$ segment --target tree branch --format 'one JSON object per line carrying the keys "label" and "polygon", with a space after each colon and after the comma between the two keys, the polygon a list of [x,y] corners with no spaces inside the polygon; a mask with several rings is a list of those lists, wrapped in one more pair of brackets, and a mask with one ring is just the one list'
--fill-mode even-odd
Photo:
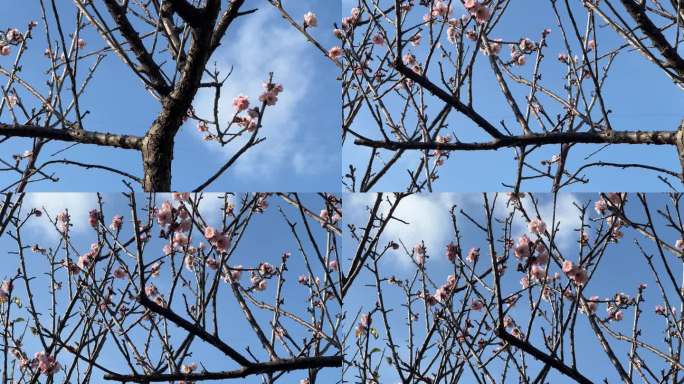
{"label": "tree branch", "polygon": [[379,141],[363,139],[356,139],[355,144],[363,146],[393,150],[403,150],[407,149],[422,150],[440,150],[444,151],[459,150],[465,151],[494,150],[507,147],[516,147],[526,145],[537,145],[571,143],[621,144],[642,144],[665,145],[676,145],[676,131],[613,131],[608,133],[596,132],[556,132],[515,136],[507,136],[493,141],[476,143],[457,142],[453,143],[421,142],[411,142]]}
{"label": "tree branch", "polygon": [[232,371],[214,372],[210,372],[187,374],[180,373],[170,374],[130,375],[107,374],[103,377],[107,380],[142,383],[155,382],[166,382],[183,380],[187,382],[207,380],[215,380],[243,378],[250,375],[261,374],[306,369],[313,369],[329,367],[340,367],[342,364],[342,356],[323,356],[321,357],[308,357],[288,359],[255,364],[251,366]]}
{"label": "tree branch", "polygon": [[47,128],[35,125],[9,124],[0,123],[0,136],[14,137],[40,138],[87,144],[91,144],[129,149],[141,149],[143,137],[130,135],[122,135],[82,130],[83,129],[61,129]]}

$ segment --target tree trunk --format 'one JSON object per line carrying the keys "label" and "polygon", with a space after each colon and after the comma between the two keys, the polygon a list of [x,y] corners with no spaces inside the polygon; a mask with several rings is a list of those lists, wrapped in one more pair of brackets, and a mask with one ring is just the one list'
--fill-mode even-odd
{"label": "tree trunk", "polygon": [[173,158],[174,134],[164,134],[157,123],[148,132],[143,141],[142,147],[143,169],[144,173],[143,182],[143,189],[147,192],[171,192],[171,167]]}

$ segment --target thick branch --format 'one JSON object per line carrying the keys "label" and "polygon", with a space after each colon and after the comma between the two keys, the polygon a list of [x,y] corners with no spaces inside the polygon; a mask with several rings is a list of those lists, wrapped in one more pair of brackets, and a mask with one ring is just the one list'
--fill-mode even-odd
{"label": "thick branch", "polygon": [[661,31],[650,19],[646,14],[641,5],[632,0],[620,0],[625,8],[635,21],[641,30],[651,41],[665,59],[666,66],[675,70],[678,74],[680,78],[684,78],[684,59],[678,54],[676,49],[669,43]]}
{"label": "thick branch", "polygon": [[508,147],[517,147],[527,145],[538,145],[572,143],[621,144],[643,144],[666,145],[675,145],[677,131],[615,131],[607,133],[593,132],[557,132],[503,137],[494,141],[475,143],[456,142],[452,143],[379,141],[360,139],[355,140],[356,145],[393,150],[404,150],[408,149],[423,150],[434,150],[438,149],[444,151],[458,150],[465,151],[492,150]]}
{"label": "thick branch", "polygon": [[14,137],[40,138],[87,144],[91,144],[129,149],[141,149],[143,137],[130,135],[122,135],[107,133],[88,131],[80,129],[59,129],[49,128],[33,125],[22,125],[6,124],[0,123],[0,136]]}
{"label": "thick branch", "polygon": [[566,365],[561,361],[554,357],[549,355],[538,349],[529,343],[515,337],[504,330],[498,329],[496,333],[498,336],[509,344],[514,346],[533,356],[535,358],[554,368],[565,375],[579,383],[590,384],[593,382],[587,378],[577,371],[577,370]]}
{"label": "thick branch", "polygon": [[432,82],[425,76],[417,73],[403,63],[400,56],[395,63],[396,69],[405,76],[417,83],[434,95],[460,112],[465,115],[493,137],[498,138],[505,136],[488,121],[471,107],[463,103],[454,96],[448,93]]}
{"label": "thick branch", "polygon": [[203,14],[202,10],[196,7],[191,4],[186,0],[170,0],[171,7],[173,11],[177,13],[183,20],[193,27],[198,27],[202,22],[203,18]]}
{"label": "thick branch", "polygon": [[139,302],[145,307],[171,321],[188,332],[195,335],[201,339],[215,347],[241,365],[248,368],[255,365],[234,349],[215,336],[207,332],[200,327],[186,320],[169,309],[161,306],[148,299],[143,293],[139,297]]}
{"label": "thick branch", "polygon": [[104,379],[125,382],[135,382],[139,383],[158,382],[167,382],[183,380],[187,382],[206,380],[215,380],[243,378],[250,375],[261,374],[307,369],[315,369],[329,367],[340,367],[342,364],[342,356],[323,356],[321,357],[306,357],[274,361],[255,364],[251,366],[232,371],[214,372],[210,372],[187,374],[178,373],[172,374],[128,375],[106,374]]}
{"label": "thick branch", "polygon": [[133,27],[126,15],[126,9],[115,0],[105,0],[105,3],[112,17],[118,26],[121,33],[128,42],[140,65],[143,73],[147,74],[151,83],[153,88],[161,95],[167,95],[170,91],[170,87],[165,80],[160,68],[154,60],[152,56],[147,50],[137,31]]}

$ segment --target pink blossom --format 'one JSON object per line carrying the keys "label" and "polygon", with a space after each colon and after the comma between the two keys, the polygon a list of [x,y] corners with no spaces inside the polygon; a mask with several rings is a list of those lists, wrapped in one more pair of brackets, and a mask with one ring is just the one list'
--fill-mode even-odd
{"label": "pink blossom", "polygon": [[270,263],[264,262],[259,267],[259,272],[262,274],[260,275],[269,276],[275,273],[275,269]]}
{"label": "pink blossom", "polygon": [[607,202],[603,199],[601,198],[595,202],[594,207],[595,211],[599,214],[603,214],[607,208]]}
{"label": "pink blossom", "polygon": [[545,222],[538,218],[535,218],[528,223],[528,228],[530,232],[537,234],[541,234],[545,233],[546,229],[546,225]]}
{"label": "pink blossom", "polygon": [[539,265],[535,264],[533,264],[530,269],[530,272],[533,277],[538,280],[542,280],[546,275],[546,269],[543,267]]}
{"label": "pink blossom", "polygon": [[590,51],[596,48],[596,44],[595,40],[592,39],[587,42],[587,51]]}
{"label": "pink blossom", "polygon": [[335,271],[337,271],[339,267],[338,264],[337,260],[331,260],[328,264],[329,269]]}
{"label": "pink blossom", "polygon": [[562,271],[567,274],[570,274],[574,269],[575,268],[572,261],[568,260],[565,260],[562,264]]}
{"label": "pink blossom", "polygon": [[676,248],[681,251],[684,251],[684,239],[677,239],[675,243],[675,248]]}
{"label": "pink blossom", "polygon": [[516,63],[517,65],[522,66],[526,64],[526,57],[525,55],[521,55],[517,58]]}
{"label": "pink blossom", "polygon": [[403,61],[405,65],[411,66],[416,64],[416,57],[412,54],[410,53],[406,53],[402,58]]}
{"label": "pink blossom", "polygon": [[33,361],[31,363],[31,367],[35,369],[37,368],[41,373],[47,376],[51,376],[58,372],[61,368],[61,365],[57,362],[55,357],[47,355],[45,352],[37,352],[34,357]]}
{"label": "pink blossom", "polygon": [[77,262],[78,267],[82,270],[87,270],[92,264],[94,260],[94,256],[95,256],[91,251],[87,253],[80,256]]}
{"label": "pink blossom", "polygon": [[464,6],[476,20],[477,23],[482,24],[486,22],[490,18],[490,13],[489,9],[478,1],[474,0],[465,0]]}
{"label": "pink blossom", "polygon": [[247,109],[250,105],[248,97],[243,95],[239,95],[233,99],[233,105],[237,112],[240,112]]}
{"label": "pink blossom", "polygon": [[269,106],[273,106],[277,103],[278,99],[277,93],[273,91],[267,91],[265,92],[259,96],[259,100]]}
{"label": "pink blossom", "polygon": [[467,260],[472,263],[475,263],[479,257],[480,255],[480,248],[474,248],[474,247],[470,249],[468,254],[467,256]]}
{"label": "pink blossom", "polygon": [[312,12],[308,12],[303,16],[304,22],[304,27],[316,27],[318,24],[317,15]]}
{"label": "pink blossom", "polygon": [[168,243],[164,245],[162,250],[164,254],[165,255],[167,256],[173,253],[173,248],[170,243],[169,245]]}
{"label": "pink blossom", "polygon": [[328,57],[329,57],[334,60],[335,60],[342,56],[343,50],[339,46],[335,46],[331,48],[330,48],[328,52]]}
{"label": "pink blossom", "polygon": [[480,299],[476,299],[472,301],[470,306],[471,310],[479,311],[484,307],[484,303]]}
{"label": "pink blossom", "polygon": [[80,37],[77,41],[77,45],[79,49],[83,49],[85,48],[87,44],[85,40],[81,38]]}
{"label": "pink blossom", "polygon": [[548,250],[545,245],[540,243],[535,248],[536,253],[536,257],[534,261],[535,264],[541,265],[545,265],[549,259],[549,255]]}
{"label": "pink blossom", "polygon": [[458,256],[458,249],[457,245],[451,243],[446,246],[446,255],[449,261],[454,262],[455,260]]}
{"label": "pink blossom", "polygon": [[253,285],[255,290],[260,291],[264,291],[267,287],[267,283],[265,279],[257,278],[253,278],[252,281]]}
{"label": "pink blossom", "polygon": [[594,313],[596,310],[598,304],[599,296],[591,296],[587,302],[586,301],[586,305],[589,311],[589,313]]}
{"label": "pink blossom", "polygon": [[187,245],[188,245],[189,241],[188,237],[183,234],[179,232],[174,233],[173,242],[173,246],[176,247],[183,247]]}
{"label": "pink blossom", "polygon": [[146,296],[151,297],[157,296],[158,292],[158,290],[156,286],[153,284],[151,283],[145,286],[145,292]]}
{"label": "pink blossom", "polygon": [[119,215],[115,215],[112,219],[112,221],[110,225],[110,229],[114,230],[112,231],[117,231],[121,229],[123,222],[123,216]]}
{"label": "pink blossom", "polygon": [[659,315],[665,315],[666,311],[664,306],[660,305],[656,305],[655,308],[655,313]]}
{"label": "pink blossom", "polygon": [[11,28],[6,32],[5,37],[7,41],[14,42],[20,42],[23,40],[23,36],[19,30],[15,28]]}
{"label": "pink blossom", "polygon": [[309,281],[309,280],[308,276],[304,275],[300,275],[298,278],[298,283],[303,285],[307,285]]}
{"label": "pink blossom", "polygon": [[230,241],[228,237],[224,234],[224,235],[219,236],[215,239],[215,243],[214,244],[217,249],[222,252],[225,252],[230,246]]}
{"label": "pink blossom", "polygon": [[576,272],[571,276],[569,276],[575,283],[576,284],[581,286],[585,284],[588,280],[588,275],[586,270],[582,268],[578,268]]}
{"label": "pink blossom", "polygon": [[[173,192],[172,195],[175,201],[188,202],[190,199],[190,193],[186,192]],[[187,215],[187,211],[184,210],[186,213]]]}
{"label": "pink blossom", "polygon": [[187,269],[192,272],[194,272],[195,266],[195,257],[189,254],[186,254],[184,258],[184,264]]}
{"label": "pink blossom", "polygon": [[450,6],[442,0],[438,0],[433,4],[432,9],[432,13],[431,11],[432,16],[448,16],[451,12],[452,11]]}
{"label": "pink blossom", "polygon": [[612,314],[612,318],[616,321],[620,321],[623,320],[624,315],[622,311],[620,309]]}
{"label": "pink blossom", "polygon": [[384,39],[380,34],[376,34],[372,37],[371,41],[373,44],[378,45],[383,45],[384,43]]}
{"label": "pink blossom", "polygon": [[437,288],[433,297],[439,302],[440,302],[444,303],[448,298],[450,293],[448,289],[443,286],[438,288]]}
{"label": "pink blossom", "polygon": [[150,267],[150,276],[153,277],[158,277],[160,273],[161,264],[158,262],[154,262]]}
{"label": "pink blossom", "polygon": [[11,47],[8,45],[4,45],[0,46],[0,55],[3,56],[7,56],[11,54]]}
{"label": "pink blossom", "polygon": [[204,236],[210,241],[215,238],[216,234],[216,230],[212,227],[210,226],[206,226],[204,232]]}
{"label": "pink blossom", "polygon": [[217,270],[219,265],[218,261],[213,258],[208,258],[206,262],[207,266],[211,269],[213,270]]}
{"label": "pink blossom", "polygon": [[113,272],[113,276],[118,279],[122,279],[126,277],[126,270],[121,267],[117,267]]}
{"label": "pink blossom", "polygon": [[98,220],[100,216],[98,211],[94,209],[93,209],[89,211],[89,216],[88,221],[90,226],[95,227],[93,228],[97,227]]}

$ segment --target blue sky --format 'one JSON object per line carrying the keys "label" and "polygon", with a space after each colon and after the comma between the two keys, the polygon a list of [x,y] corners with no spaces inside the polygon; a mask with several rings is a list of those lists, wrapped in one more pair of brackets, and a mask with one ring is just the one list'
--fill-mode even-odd
{"label": "blue sky", "polygon": [[[635,51],[618,55],[613,64],[604,87],[604,99],[611,112],[611,122],[615,130],[675,130],[683,117],[681,107],[684,103],[684,94],[658,68]],[[556,58],[558,54],[565,51],[562,36],[549,1],[520,1],[509,3],[505,15],[490,34],[490,39],[502,38],[506,41],[517,41],[524,37],[538,41],[542,31],[546,28],[552,29],[541,68],[542,78],[540,84],[566,97],[563,89],[565,68]],[[502,149],[496,152],[482,151],[453,153],[439,172],[440,179],[432,185],[435,192],[459,192],[498,191],[504,189],[502,183],[511,184],[514,180],[516,165],[513,149]],[[478,53],[473,82],[474,109],[499,128],[502,120],[516,133],[521,132],[484,55]],[[668,189],[654,174],[635,170],[621,170],[613,168],[595,168],[586,173],[592,181],[588,184],[575,184],[565,191],[594,191],[603,189],[637,191],[663,191]],[[589,161],[642,162],[680,172],[675,147],[621,145],[609,148],[592,157]],[[408,184],[406,169],[415,170],[420,153],[414,153],[403,157],[383,179],[375,185],[373,191],[389,191],[404,190]],[[456,132],[462,141],[487,140],[491,139],[464,116],[453,111],[447,120],[449,132]],[[351,162],[361,171],[365,169],[370,150],[353,145],[351,136],[343,147],[342,162],[345,171]],[[598,19],[597,40],[600,55],[608,52],[624,42],[613,30]],[[382,139],[376,124],[364,108],[351,127],[359,132],[373,139]],[[568,167],[571,171],[588,162],[583,159],[598,149],[599,145],[581,145],[570,152]],[[559,152],[559,145],[537,150],[529,159],[536,166]],[[531,180],[522,185],[524,191],[549,191],[550,181]],[[407,44],[406,50],[415,54],[419,60],[423,60],[429,42],[425,26],[422,45],[417,48]],[[506,78],[509,86],[522,106],[529,89]],[[586,18],[580,2],[571,2],[580,30],[585,31]],[[430,121],[444,105],[433,97],[426,95]],[[533,57],[528,57],[528,65],[512,68],[513,72],[530,79],[533,69]],[[540,96],[542,103],[551,117],[561,112],[546,96]],[[412,25],[420,21],[426,10],[416,4],[411,14]],[[384,99],[397,122],[401,111],[392,107],[392,101],[403,103],[395,96]],[[441,84],[435,55],[429,74],[436,82]],[[357,4],[357,0],[343,0],[343,16],[348,15],[351,8]],[[454,1],[454,17],[459,17],[465,11],[458,1]],[[448,52],[451,46],[444,33],[442,45]],[[508,47],[503,47],[502,58],[509,60]],[[580,53],[576,40],[572,47],[574,55]],[[450,76],[453,70],[445,64],[445,76]],[[392,153],[384,150],[381,157],[388,160]],[[600,110],[595,107],[593,117],[598,118]],[[394,36],[394,27],[389,27],[390,39]],[[565,16],[564,3],[558,3]],[[531,129],[540,130],[535,121]]]}
{"label": "blue sky", "polygon": [[[234,70],[223,91],[222,120],[232,111],[232,97],[243,92],[255,101],[261,92],[261,85],[271,71],[275,72],[273,79],[286,87],[277,105],[267,111],[262,132],[268,139],[252,150],[209,188],[215,191],[245,191],[290,190],[306,191],[339,190],[339,163],[340,92],[336,77],[339,70],[299,33],[282,19],[277,11],[264,0],[247,1],[246,8],[259,8],[255,14],[239,18],[231,28],[208,66],[213,69],[214,65],[226,75],[232,66]],[[128,68],[113,54],[104,59],[81,102],[81,109],[91,111],[83,122],[89,130],[142,135],[154,119],[159,107]],[[176,137],[172,186],[174,190],[189,190],[195,188],[227,161],[235,149],[204,142],[194,123],[187,123]],[[58,154],[53,154],[71,144],[55,143],[48,146],[41,156],[41,161],[68,158],[73,160],[113,166],[138,176],[143,176],[139,152],[80,145]],[[120,176],[71,166],[53,166],[47,169],[56,173],[61,183],[42,182],[29,188],[36,191],[120,191],[123,187]],[[332,33],[332,24],[340,18],[339,2],[304,1],[284,1],[285,7],[298,22],[307,11],[314,11],[319,17],[319,26],[309,32],[326,48],[337,43]],[[29,45],[30,49],[20,75],[41,91],[47,91],[45,72],[50,62],[42,55],[46,45],[43,28],[39,27]],[[0,28],[16,27],[22,29],[32,20],[40,21],[39,1],[29,1],[0,14]],[[30,148],[30,140],[15,139],[0,145],[4,160],[11,160],[10,155]],[[86,51],[103,48],[105,44],[90,26],[82,35],[88,44]],[[201,92],[195,99],[194,106],[198,112],[206,114],[214,101]],[[73,26],[74,6],[65,3],[61,9],[64,25]],[[17,175],[4,172],[0,174],[0,185],[6,185],[17,179]],[[10,69],[13,56],[0,57],[0,66]],[[11,117],[5,108],[0,121],[10,123]],[[30,100],[25,91],[18,87],[17,91],[25,101]],[[85,60],[80,68],[92,65],[93,60]]]}
{"label": "blue sky", "polygon": [[[408,248],[424,240],[429,257],[426,270],[433,281],[441,285],[453,271],[444,253],[445,245],[455,239],[448,210],[454,205],[463,210],[476,220],[484,218],[482,194],[462,194],[436,193],[431,195],[413,195],[402,201],[396,216],[411,224],[405,225],[395,222],[389,226],[380,244],[402,240]],[[602,298],[611,297],[619,291],[635,297],[639,283],[647,284],[640,323],[642,331],[641,339],[659,348],[665,348],[662,331],[664,321],[653,313],[655,305],[663,304],[658,287],[642,255],[634,245],[636,239],[650,255],[658,254],[653,243],[629,229],[623,229],[625,236],[621,241],[609,247],[595,275],[585,289],[585,296],[598,295]],[[582,204],[591,203],[587,222],[598,217],[593,209],[593,203],[599,196],[595,193],[577,194],[560,194],[556,211],[557,223],[559,227],[558,245],[564,257],[576,260],[579,222],[573,203]],[[594,381],[599,382],[606,376],[611,383],[619,381],[612,366],[601,350],[585,316],[581,314],[578,318],[577,337],[579,371]],[[344,308],[350,321],[359,310],[366,312],[374,308],[376,295],[373,276],[365,269],[346,298]],[[405,314],[400,305],[406,302],[400,289],[385,283],[383,293],[387,307],[397,309],[389,316],[395,339],[401,345],[407,345]],[[387,254],[380,264],[382,277],[396,276],[399,280],[413,276],[416,269],[402,250]],[[364,207],[375,198],[372,194],[345,195],[345,223],[360,226],[366,224],[367,216]],[[467,221],[463,215],[458,215],[463,248],[481,247],[484,259],[488,258],[485,235]],[[680,236],[672,229],[666,227],[664,222],[655,211],[664,208],[668,199],[666,194],[649,194],[648,198],[660,238],[671,244]],[[519,287],[520,274],[510,264],[508,271],[502,278],[503,292],[511,292]],[[551,195],[536,194],[542,217],[550,226],[552,213]],[[645,217],[636,196],[632,194],[626,208],[628,215],[639,222],[645,222]],[[610,326],[615,330],[629,334],[633,317],[633,309],[625,311],[625,321]],[[380,371],[383,383],[399,382],[395,373],[383,360]],[[517,321],[526,324],[528,310],[523,302],[510,312]],[[625,364],[628,348],[607,336],[618,357]],[[512,233],[515,238],[527,232],[527,227],[517,213]],[[667,252],[666,257],[676,276],[681,273],[681,261]],[[656,372],[665,367],[649,354],[642,351],[642,356]],[[499,195],[496,218],[507,212],[503,195]],[[378,317],[375,321],[382,337],[372,345],[382,348],[384,330]],[[554,383],[570,382],[553,371],[548,380]],[[350,239],[346,232],[343,247],[355,250],[357,242]],[[527,359],[533,376],[539,367],[531,357]],[[657,255],[654,260],[658,273],[665,273]],[[670,300],[677,296],[670,285],[665,284]],[[490,264],[483,262],[478,265],[477,271],[483,271]],[[597,313],[605,317],[605,305],[600,305]],[[494,237],[500,237],[501,229],[497,224]],[[350,353],[355,349],[349,342],[346,353]],[[532,342],[541,346],[539,338],[532,337]],[[354,369],[346,380],[354,380]],[[416,330],[420,342],[421,330]],[[550,274],[560,269],[551,268]],[[492,367],[493,373],[500,372]],[[533,333],[539,335],[538,329]]]}
{"label": "blue sky", "polygon": [[[278,266],[282,252],[292,252],[283,292],[284,308],[308,320],[310,316],[306,311],[306,298],[309,290],[297,283],[297,276],[306,273],[302,256],[279,209],[280,207],[290,219],[299,222],[297,228],[301,237],[305,238],[298,210],[276,197],[270,197],[270,207],[263,213],[255,216],[229,263],[233,265],[255,266],[262,261]],[[96,239],[94,231],[87,224],[88,210],[96,206],[95,194],[65,194],[46,193],[27,195],[24,209],[43,207],[52,217],[67,207],[75,224],[72,233],[73,243],[79,251],[85,252]],[[219,324],[221,338],[244,354],[246,346],[261,360],[268,360],[230,290],[225,284],[221,283],[218,296]],[[40,244],[42,248],[57,247],[58,238],[44,215],[40,218],[32,218],[21,234],[26,244]],[[210,371],[234,369],[238,367],[220,352],[198,340],[194,343],[193,354],[187,361],[201,363]],[[130,216],[126,198],[119,194],[104,194],[106,223],[117,213],[125,216],[122,237],[129,238],[131,234]],[[35,292],[48,292],[49,280],[41,273],[47,271],[48,265],[39,255],[28,252],[27,256],[32,274],[36,276],[32,286]],[[222,199],[218,194],[205,194],[200,210],[209,223],[218,226],[221,217]],[[129,373],[119,353],[110,342],[99,357],[98,363],[121,373]],[[323,208],[323,200],[316,194],[300,194],[300,198],[305,205],[316,212]],[[145,254],[149,259],[162,255],[163,240],[154,237],[148,247]],[[0,269],[0,279],[9,277],[15,273],[18,263],[15,256],[11,255],[11,262],[5,262]],[[273,315],[252,306],[252,311],[262,327],[270,333],[269,322]],[[154,282],[163,293],[171,281],[167,266],[163,266],[159,277]],[[336,383],[340,376],[338,367],[321,371],[321,382]],[[51,296],[37,294],[34,298],[46,321]],[[284,319],[292,337],[300,343],[305,335],[304,328]],[[259,299],[272,303],[275,292],[275,281],[269,281],[268,289],[255,295]],[[26,352],[31,356],[40,349],[36,339],[27,336],[24,343]],[[6,253],[17,248],[8,235],[0,238],[0,248]],[[326,236],[316,222],[311,221],[316,241],[324,247]],[[306,375],[306,370],[285,375],[281,380],[285,382],[296,382]],[[68,290],[60,290],[59,310],[63,312]],[[185,334],[171,327],[171,335],[177,344]],[[333,318],[339,313],[339,307],[332,302],[328,307]],[[27,311],[14,309],[14,315],[28,318]],[[235,380],[235,382],[256,383],[261,382],[256,376],[243,381]],[[315,251],[306,240],[303,247],[309,255]],[[63,365],[71,360],[65,353],[59,359]],[[319,265],[312,265],[317,276],[323,273]],[[243,276],[243,284],[248,284],[249,276],[246,272]],[[96,382],[101,382],[101,371],[94,378]],[[158,206],[166,196],[158,195]],[[23,292],[23,283],[17,282],[16,286]],[[287,355],[282,349],[277,349],[283,356]],[[156,226],[152,233],[157,233],[160,227]],[[176,308],[177,312],[184,313],[183,308]],[[182,307],[182,299],[178,299],[177,303]],[[326,355],[335,355],[331,349]],[[139,203],[144,196],[138,195]],[[72,321],[71,327],[78,325]]]}

